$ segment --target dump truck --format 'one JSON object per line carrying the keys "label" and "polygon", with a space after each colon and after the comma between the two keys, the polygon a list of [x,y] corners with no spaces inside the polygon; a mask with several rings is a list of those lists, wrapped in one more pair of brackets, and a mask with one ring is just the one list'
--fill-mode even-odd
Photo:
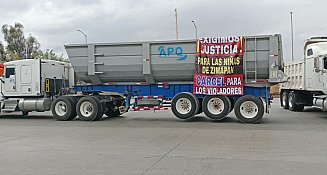
{"label": "dump truck", "polygon": [[[282,45],[282,39],[280,34],[269,35],[230,37],[202,38],[194,40],[154,41],[143,42],[109,43],[71,44],[65,46],[70,62],[66,63],[48,60],[23,60],[4,63],[4,76],[2,80],[2,93],[1,112],[8,112],[21,111],[25,115],[32,111],[46,111],[51,110],[54,118],[61,121],[71,120],[78,116],[81,120],[90,121],[99,120],[104,114],[110,117],[118,116],[129,111],[156,110],[166,110],[171,109],[174,115],[181,120],[187,120],[202,112],[209,118],[213,120],[222,120],[234,109],[237,118],[244,123],[258,123],[265,114],[269,112],[271,98],[270,93],[270,86],[284,81]],[[239,55],[233,56],[236,52]]]}
{"label": "dump truck", "polygon": [[285,64],[284,72],[288,77],[287,82],[281,84],[280,98],[282,107],[291,111],[303,111],[305,106],[312,106],[321,108],[326,111],[327,107],[327,37],[315,37],[306,40],[304,44],[304,59],[291,62]]}

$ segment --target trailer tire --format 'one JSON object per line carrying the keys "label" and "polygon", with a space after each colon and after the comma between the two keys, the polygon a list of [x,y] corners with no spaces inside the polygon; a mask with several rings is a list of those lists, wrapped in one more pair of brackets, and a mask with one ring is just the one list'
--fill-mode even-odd
{"label": "trailer tire", "polygon": [[102,117],[103,113],[103,111],[101,103],[99,99],[95,97],[91,96],[86,96],[82,98],[77,102],[76,109],[77,114],[82,121],[94,121],[98,120]]}
{"label": "trailer tire", "polygon": [[188,94],[193,97],[196,103],[196,110],[195,115],[199,113],[197,112],[199,112],[201,107],[200,106],[200,100],[193,94],[189,92],[184,92],[187,94]]}
{"label": "trailer tire", "polygon": [[288,102],[289,110],[291,111],[295,111],[299,112],[303,111],[304,107],[304,105],[297,104],[296,101],[298,94],[294,92],[290,92],[288,96],[289,104]]}
{"label": "trailer tire", "polygon": [[228,97],[224,96],[214,96],[208,95],[204,97],[204,98],[202,106],[204,113],[207,117],[213,120],[221,120],[225,118],[230,112],[231,107],[231,103]]}
{"label": "trailer tire", "polygon": [[240,97],[237,101],[236,100],[234,111],[237,118],[243,123],[258,123],[262,118],[264,114],[264,106],[262,101],[257,97],[249,95],[248,95]]}
{"label": "trailer tire", "polygon": [[177,118],[185,120],[188,119],[192,118],[197,113],[198,109],[197,105],[199,105],[199,102],[197,102],[197,99],[193,94],[189,93],[180,93],[176,95],[175,95],[173,99],[172,100],[171,109],[173,113]]}
{"label": "trailer tire", "polygon": [[280,94],[280,99],[281,107],[285,109],[289,109],[289,91],[282,91],[284,92]]}
{"label": "trailer tire", "polygon": [[75,110],[76,102],[72,97],[65,96],[61,96],[57,98],[52,102],[52,103],[51,109],[54,119],[61,121],[68,121],[74,119],[76,116],[77,115]]}

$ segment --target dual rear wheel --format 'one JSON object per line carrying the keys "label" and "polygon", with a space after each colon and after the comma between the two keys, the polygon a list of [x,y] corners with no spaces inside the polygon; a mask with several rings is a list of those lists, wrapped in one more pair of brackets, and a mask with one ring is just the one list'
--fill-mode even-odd
{"label": "dual rear wheel", "polygon": [[298,93],[293,91],[289,92],[290,91],[283,91],[280,97],[281,101],[280,100],[281,106],[285,109],[289,109],[291,111],[297,111],[299,112],[304,110],[304,106],[306,105],[300,104],[296,101],[299,100],[301,97],[302,99],[301,94]]}
{"label": "dual rear wheel", "polygon": [[61,121],[68,121],[73,119],[77,116],[83,121],[96,121],[101,119],[104,113],[108,116],[111,117],[115,116],[119,116],[120,114],[119,110],[107,109],[105,107],[105,103],[101,103],[100,99],[98,97],[94,96],[75,97],[65,96],[60,96],[53,101],[51,108],[52,113],[54,118]]}

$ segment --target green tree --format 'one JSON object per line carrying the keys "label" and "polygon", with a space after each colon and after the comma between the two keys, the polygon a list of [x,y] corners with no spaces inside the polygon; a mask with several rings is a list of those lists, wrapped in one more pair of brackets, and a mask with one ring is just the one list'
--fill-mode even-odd
{"label": "green tree", "polygon": [[69,60],[62,55],[64,54],[59,55],[53,52],[46,51],[44,52],[40,50],[36,52],[35,53],[35,58],[47,59],[60,61],[69,62]]}
{"label": "green tree", "polygon": [[6,53],[3,45],[0,41],[0,62],[2,63],[6,61]]}
{"label": "green tree", "polygon": [[14,60],[22,59],[27,57],[28,58],[32,58],[36,54],[40,47],[40,45],[36,38],[30,34],[25,40],[23,28],[24,29],[23,25],[19,23],[15,23],[14,26],[11,26],[6,24],[2,26],[1,31],[4,35],[4,39],[7,44],[6,48],[7,56],[7,61]]}

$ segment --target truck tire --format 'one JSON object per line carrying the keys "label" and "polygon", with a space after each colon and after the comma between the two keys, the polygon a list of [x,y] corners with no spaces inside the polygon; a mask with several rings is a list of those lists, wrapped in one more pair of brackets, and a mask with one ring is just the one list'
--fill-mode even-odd
{"label": "truck tire", "polygon": [[192,118],[197,113],[198,109],[199,102],[198,102],[196,97],[193,94],[189,93],[180,93],[176,95],[175,95],[173,99],[172,100],[171,109],[173,113],[177,118],[185,120],[188,119]]}
{"label": "truck tire", "polygon": [[224,96],[218,96],[206,95],[203,101],[202,108],[204,112],[205,115],[209,118],[213,120],[221,120],[223,119],[229,114],[231,106],[231,103],[228,97]]}
{"label": "truck tire", "polygon": [[248,95],[240,97],[237,101],[236,100],[234,111],[236,116],[241,122],[246,123],[258,123],[262,118],[264,114],[264,106],[261,100],[257,97],[249,95]]}
{"label": "truck tire", "polygon": [[291,111],[296,111],[300,112],[303,111],[304,107],[304,105],[301,105],[296,103],[297,95],[295,92],[290,92],[288,96],[288,100],[289,100],[288,104],[290,112]]}
{"label": "truck tire", "polygon": [[196,110],[195,115],[199,113],[197,112],[199,112],[201,107],[200,106],[200,100],[193,94],[189,92],[184,92],[187,94],[188,94],[193,97],[196,103]]}
{"label": "truck tire", "polygon": [[281,107],[285,109],[289,109],[289,91],[282,91],[284,92],[280,94],[280,99]]}
{"label": "truck tire", "polygon": [[53,115],[54,120],[55,119],[61,121],[68,121],[74,119],[76,116],[77,115],[75,110],[76,102],[72,97],[65,96],[61,96],[57,98],[52,102],[51,110]]}
{"label": "truck tire", "polygon": [[82,98],[77,102],[76,109],[77,114],[82,121],[94,121],[98,120],[102,117],[103,113],[103,109],[100,101],[98,98],[91,96],[86,96]]}
{"label": "truck tire", "polygon": [[97,103],[99,108],[98,110],[97,117],[92,121],[97,121],[101,119],[103,116],[105,107],[103,105],[100,101],[100,99],[99,99],[95,96],[91,96],[91,98],[93,98],[96,102]]}

